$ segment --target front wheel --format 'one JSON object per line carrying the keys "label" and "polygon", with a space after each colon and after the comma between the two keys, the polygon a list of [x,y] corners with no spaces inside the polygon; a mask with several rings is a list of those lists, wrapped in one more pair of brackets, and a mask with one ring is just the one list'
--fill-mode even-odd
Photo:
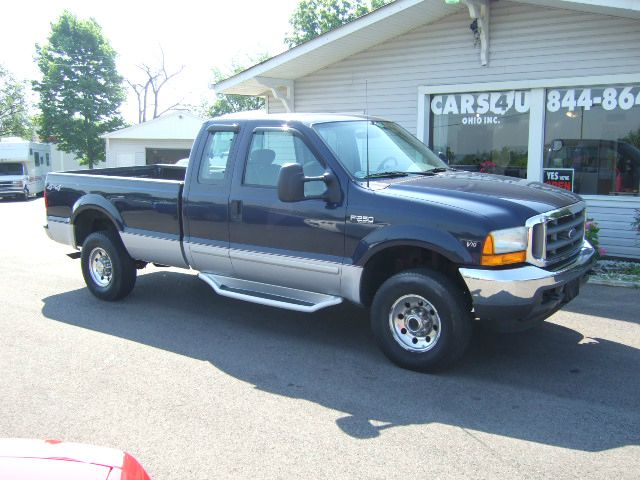
{"label": "front wheel", "polygon": [[428,269],[415,269],[394,275],[384,282],[375,295],[371,309],[371,325],[374,336],[380,348],[389,359],[403,368],[426,372],[439,370],[451,364],[463,354],[471,338],[472,322],[464,292],[452,281],[442,273]]}
{"label": "front wheel", "polygon": [[95,296],[103,300],[112,301],[121,299],[128,295],[134,287],[136,279],[136,268],[134,260],[130,257],[120,241],[113,232],[96,232],[89,235],[83,244],[81,257],[82,273],[88,288]]}

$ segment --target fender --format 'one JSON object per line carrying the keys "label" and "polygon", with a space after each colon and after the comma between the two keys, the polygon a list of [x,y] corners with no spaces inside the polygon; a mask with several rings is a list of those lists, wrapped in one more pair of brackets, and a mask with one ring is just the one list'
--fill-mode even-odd
{"label": "fender", "polygon": [[101,195],[93,194],[86,194],[77,200],[73,206],[70,218],[70,223],[75,225],[75,221],[80,214],[88,210],[98,210],[109,218],[120,232],[124,231],[124,222],[120,213],[115,206]]}
{"label": "fender", "polygon": [[392,225],[374,231],[361,240],[354,251],[352,259],[354,265],[363,266],[377,253],[385,249],[396,246],[416,246],[437,252],[451,261],[455,264],[469,264],[473,262],[471,254],[461,244],[459,240],[448,232],[426,226],[410,225]]}

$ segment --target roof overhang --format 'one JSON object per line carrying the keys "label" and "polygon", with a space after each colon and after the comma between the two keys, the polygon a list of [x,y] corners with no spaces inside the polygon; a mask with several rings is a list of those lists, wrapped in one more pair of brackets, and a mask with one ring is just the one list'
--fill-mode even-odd
{"label": "roof overhang", "polygon": [[[447,16],[468,8],[463,0],[458,4],[446,4],[444,0],[398,0],[357,19],[252,67],[236,75],[211,86],[217,93],[259,96],[269,91],[274,92],[274,85],[287,86],[294,80],[305,76],[348,57],[424,25],[433,23]],[[515,2],[543,6],[640,19],[640,0],[510,0]]]}

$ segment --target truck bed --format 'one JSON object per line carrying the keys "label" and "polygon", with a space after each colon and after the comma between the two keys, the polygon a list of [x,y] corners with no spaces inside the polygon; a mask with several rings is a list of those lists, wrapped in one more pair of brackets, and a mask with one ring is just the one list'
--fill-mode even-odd
{"label": "truck bed", "polygon": [[186,168],[166,165],[151,165],[147,166],[111,168],[54,173],[49,174],[47,178],[47,190],[48,216],[70,218],[74,212],[80,211],[78,202],[91,201],[101,197],[110,203],[109,209],[115,207],[123,225],[123,230],[128,233],[149,237],[169,239],[178,241],[182,238],[181,221],[181,200]]}

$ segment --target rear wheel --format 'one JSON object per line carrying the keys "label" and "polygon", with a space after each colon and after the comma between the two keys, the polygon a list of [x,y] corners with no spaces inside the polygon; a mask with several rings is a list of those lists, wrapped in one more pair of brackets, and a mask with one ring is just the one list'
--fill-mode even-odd
{"label": "rear wheel", "polygon": [[81,263],[83,276],[90,291],[97,297],[103,300],[111,301],[121,299],[128,295],[134,287],[136,279],[136,266],[134,260],[130,257],[119,239],[113,232],[103,231],[93,233],[87,237],[82,247]]}
{"label": "rear wheel", "polygon": [[428,269],[417,269],[396,274],[383,283],[375,295],[371,310],[371,324],[373,333],[379,346],[388,358],[401,367],[424,372],[435,371],[446,367],[459,358],[464,352],[469,342],[472,329],[472,321],[463,292],[458,286],[442,273]]}

